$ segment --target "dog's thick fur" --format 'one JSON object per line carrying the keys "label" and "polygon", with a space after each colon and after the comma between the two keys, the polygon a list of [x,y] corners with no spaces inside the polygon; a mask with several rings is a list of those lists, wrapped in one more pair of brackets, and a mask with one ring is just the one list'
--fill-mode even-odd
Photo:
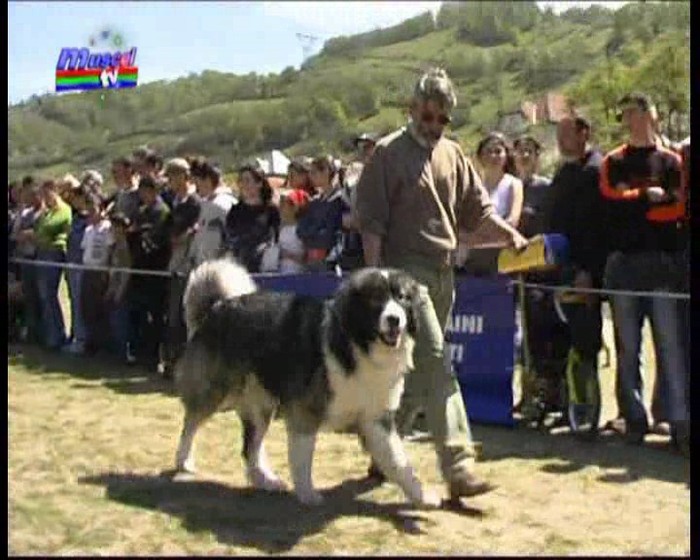
{"label": "dog's thick fur", "polygon": [[417,284],[405,274],[391,270],[367,269],[357,272],[342,284],[334,298],[328,303],[299,295],[257,291],[251,277],[237,264],[223,260],[206,263],[192,273],[184,296],[189,342],[176,368],[176,384],[186,412],[176,459],[176,471],[194,472],[192,445],[196,431],[214,412],[235,408],[243,424],[243,453],[249,482],[256,488],[281,491],[286,486],[269,468],[262,440],[278,407],[285,418],[288,432],[288,455],[294,489],[301,502],[312,505],[323,501],[312,485],[311,470],[316,435],[319,430],[356,431],[365,447],[388,478],[397,483],[415,505],[437,507],[438,499],[424,490],[409,464],[393,422],[393,412],[398,408],[405,374],[411,367],[419,297]]}
{"label": "dog's thick fur", "polygon": [[188,281],[183,298],[186,325],[189,339],[203,322],[209,311],[217,301],[236,297],[257,291],[257,286],[244,268],[234,261],[226,259],[204,262],[192,272]]}

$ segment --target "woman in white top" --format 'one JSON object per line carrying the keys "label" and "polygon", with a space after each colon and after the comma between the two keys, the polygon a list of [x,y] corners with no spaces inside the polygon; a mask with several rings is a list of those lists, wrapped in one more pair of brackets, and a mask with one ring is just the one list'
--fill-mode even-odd
{"label": "woman in white top", "polygon": [[517,227],[522,210],[524,193],[522,181],[516,177],[513,156],[508,142],[503,134],[495,132],[486,136],[479,144],[477,150],[477,158],[482,170],[482,183],[489,193],[497,213],[513,227]]}
{"label": "woman in white top", "polygon": [[[522,213],[524,192],[522,181],[515,176],[515,168],[510,146],[505,136],[497,132],[492,132],[482,139],[477,148],[477,161],[480,168],[482,183],[489,193],[496,213],[512,226],[517,227]],[[495,273],[499,248],[486,245],[481,237],[476,233],[471,235],[467,245],[460,244],[457,256],[457,265],[464,265],[469,272],[479,275]]]}

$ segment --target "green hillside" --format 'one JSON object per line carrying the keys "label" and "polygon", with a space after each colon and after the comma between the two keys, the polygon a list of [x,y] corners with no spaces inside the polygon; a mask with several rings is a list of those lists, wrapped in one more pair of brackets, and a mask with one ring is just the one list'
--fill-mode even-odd
{"label": "green hillside", "polygon": [[602,8],[572,9],[557,17],[551,11],[541,12],[533,2],[446,2],[442,7],[435,22],[429,12],[388,29],[328,40],[321,53],[307,61],[300,70],[289,68],[276,75],[236,75],[209,71],[168,82],[149,83],[130,90],[36,97],[8,109],[9,121],[8,165],[10,180],[28,172],[51,175],[93,167],[107,171],[110,159],[143,144],[153,145],[167,155],[199,153],[215,158],[227,169],[262,152],[279,148],[292,155],[322,152],[348,153],[351,136],[364,129],[385,133],[404,123],[406,103],[419,72],[435,64],[446,67],[459,90],[452,133],[470,150],[481,134],[497,125],[499,112],[511,111],[526,99],[535,99],[549,91],[561,91],[586,108],[599,126],[598,140],[604,145],[616,141],[618,132],[611,111],[611,100],[628,87],[638,87],[656,95],[671,135],[685,133],[676,117],[689,113],[689,2],[630,4],[614,12]]}

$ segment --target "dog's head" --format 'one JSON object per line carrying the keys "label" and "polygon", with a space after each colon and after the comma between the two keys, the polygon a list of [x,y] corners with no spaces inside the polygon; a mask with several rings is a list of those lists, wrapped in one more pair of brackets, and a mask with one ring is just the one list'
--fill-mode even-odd
{"label": "dog's head", "polygon": [[417,319],[419,296],[417,283],[408,275],[397,270],[368,268],[354,273],[341,287],[336,296],[334,304],[337,319],[348,337],[367,352],[371,343],[377,342],[390,348],[398,348],[407,334],[415,339],[417,328]]}

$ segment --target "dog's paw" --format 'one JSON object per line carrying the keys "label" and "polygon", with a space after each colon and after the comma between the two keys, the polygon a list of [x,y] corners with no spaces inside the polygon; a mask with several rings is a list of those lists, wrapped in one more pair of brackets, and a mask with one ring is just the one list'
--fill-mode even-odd
{"label": "dog's paw", "polygon": [[174,471],[177,473],[188,473],[193,475],[196,474],[196,469],[195,462],[193,457],[189,457],[184,460],[177,459]]}
{"label": "dog's paw", "polygon": [[271,473],[267,473],[260,471],[250,471],[248,474],[249,483],[256,489],[271,492],[282,492],[287,490],[288,488],[285,482],[284,482],[275,475]]}
{"label": "dog's paw", "polygon": [[271,492],[284,492],[288,490],[288,486],[285,482],[278,478],[270,478],[263,481],[256,488],[266,491]]}
{"label": "dog's paw", "polygon": [[310,490],[312,491],[298,492],[296,493],[297,497],[302,504],[313,507],[316,506],[320,506],[324,501],[323,497],[318,491]]}
{"label": "dog's paw", "polygon": [[193,471],[180,469],[176,469],[172,474],[171,480],[175,482],[185,482],[194,480],[196,477],[196,473]]}

